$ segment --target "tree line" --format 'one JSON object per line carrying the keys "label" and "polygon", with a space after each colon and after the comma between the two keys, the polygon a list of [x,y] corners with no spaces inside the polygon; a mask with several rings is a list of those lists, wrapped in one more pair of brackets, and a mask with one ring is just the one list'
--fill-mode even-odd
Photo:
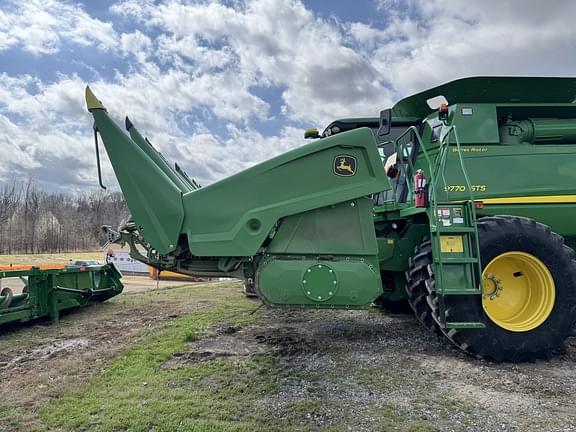
{"label": "tree line", "polygon": [[110,225],[115,228],[128,218],[129,213],[121,192],[109,192],[98,190],[76,194],[68,193],[55,193],[39,189],[33,179],[23,182],[14,181],[0,186],[0,254],[33,253],[50,253],[94,250],[102,247],[106,240],[100,229],[101,225]]}

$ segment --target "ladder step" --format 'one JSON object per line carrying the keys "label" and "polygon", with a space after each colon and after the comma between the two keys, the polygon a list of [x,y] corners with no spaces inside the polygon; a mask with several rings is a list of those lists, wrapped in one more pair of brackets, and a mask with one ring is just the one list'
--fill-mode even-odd
{"label": "ladder step", "polygon": [[436,233],[472,233],[476,231],[476,229],[472,227],[460,226],[447,227],[441,226],[437,226],[432,228],[431,227],[431,232]]}
{"label": "ladder step", "polygon": [[478,259],[477,258],[467,257],[460,257],[458,258],[435,258],[435,263],[440,264],[471,264],[478,263]]}
{"label": "ladder step", "polygon": [[464,329],[481,329],[485,328],[485,324],[480,322],[446,322],[444,326],[445,328]]}

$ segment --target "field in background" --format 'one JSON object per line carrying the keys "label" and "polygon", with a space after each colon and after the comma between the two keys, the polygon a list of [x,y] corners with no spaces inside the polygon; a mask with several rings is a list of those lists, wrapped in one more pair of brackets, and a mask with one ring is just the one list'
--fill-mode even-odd
{"label": "field in background", "polygon": [[93,251],[91,252],[80,252],[64,253],[42,254],[14,255],[0,255],[0,265],[21,264],[42,264],[63,263],[67,263],[70,259],[74,260],[78,259],[87,260],[96,260],[103,263],[103,251]]}

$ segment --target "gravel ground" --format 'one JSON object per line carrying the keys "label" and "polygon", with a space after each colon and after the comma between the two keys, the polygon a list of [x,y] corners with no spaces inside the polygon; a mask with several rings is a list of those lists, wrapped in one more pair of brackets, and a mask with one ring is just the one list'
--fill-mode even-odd
{"label": "gravel ground", "polygon": [[224,327],[211,336],[190,345],[190,351],[178,355],[163,366],[171,368],[181,363],[191,363],[223,357],[235,362],[253,354],[272,353],[278,360],[277,393],[261,399],[259,407],[278,419],[289,420],[295,416],[304,417],[311,430],[325,427],[340,430],[363,431],[404,429],[410,424],[413,430],[477,431],[576,431],[576,340],[569,340],[566,352],[549,361],[524,364],[497,364],[472,358],[458,351],[447,343],[430,335],[408,315],[386,315],[378,311],[288,311],[264,309],[258,324],[242,329]]}

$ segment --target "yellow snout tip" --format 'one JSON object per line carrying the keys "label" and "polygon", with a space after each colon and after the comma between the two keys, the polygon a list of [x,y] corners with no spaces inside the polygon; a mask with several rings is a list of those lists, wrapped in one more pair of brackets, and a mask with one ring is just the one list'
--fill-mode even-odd
{"label": "yellow snout tip", "polygon": [[105,109],[105,108],[102,104],[96,97],[92,91],[89,86],[86,86],[85,92],[85,96],[87,108],[89,111],[93,109]]}

